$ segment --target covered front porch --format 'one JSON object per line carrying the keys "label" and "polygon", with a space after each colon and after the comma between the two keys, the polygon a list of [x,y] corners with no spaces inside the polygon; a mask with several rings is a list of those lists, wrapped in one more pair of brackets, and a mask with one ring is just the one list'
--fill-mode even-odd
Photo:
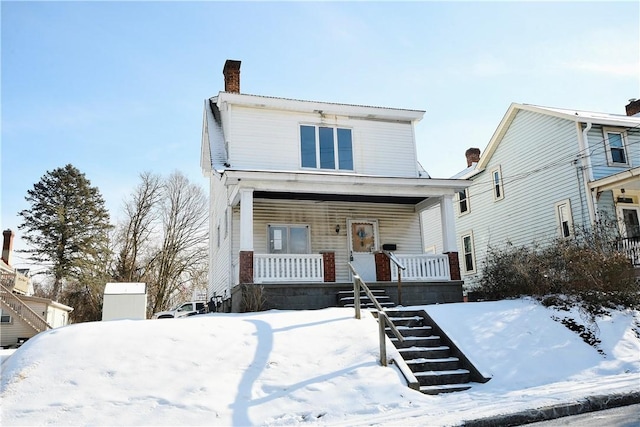
{"label": "covered front porch", "polygon": [[640,268],[640,166],[592,182],[588,185],[596,198],[599,217],[604,220],[615,219],[613,222],[617,228],[616,233],[617,237],[614,243],[616,249],[625,254],[636,268]]}

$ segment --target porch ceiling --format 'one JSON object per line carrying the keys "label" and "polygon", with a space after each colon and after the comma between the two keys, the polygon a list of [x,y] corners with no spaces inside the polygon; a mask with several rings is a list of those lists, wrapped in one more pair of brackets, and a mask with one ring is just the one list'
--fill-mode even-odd
{"label": "porch ceiling", "polygon": [[416,205],[429,197],[414,197],[392,196],[381,196],[358,194],[353,194],[349,195],[343,194],[328,194],[301,192],[302,193],[290,192],[279,192],[257,191],[253,193],[255,198],[285,200],[302,200],[325,201],[363,202],[370,203],[382,203],[397,204]]}

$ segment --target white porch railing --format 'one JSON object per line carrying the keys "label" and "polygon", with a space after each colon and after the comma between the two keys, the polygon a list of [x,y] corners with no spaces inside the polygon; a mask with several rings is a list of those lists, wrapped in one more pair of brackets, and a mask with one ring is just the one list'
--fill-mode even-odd
{"label": "white porch railing", "polygon": [[631,261],[634,266],[640,266],[640,238],[624,238],[617,241],[616,243],[618,250],[626,255]]}
{"label": "white porch railing", "polygon": [[[397,258],[406,269],[402,271],[402,280],[415,281],[451,280],[450,275],[449,260],[447,255],[434,255],[422,254],[418,255],[394,253]],[[398,276],[398,269],[395,263],[391,262],[391,280],[396,280]]]}
{"label": "white porch railing", "polygon": [[324,267],[322,254],[254,254],[254,279],[255,283],[275,282],[324,282]]}

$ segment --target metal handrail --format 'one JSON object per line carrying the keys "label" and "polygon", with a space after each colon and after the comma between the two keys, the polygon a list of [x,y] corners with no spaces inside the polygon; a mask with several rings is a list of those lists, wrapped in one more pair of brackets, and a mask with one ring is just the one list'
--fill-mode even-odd
{"label": "metal handrail", "polygon": [[[36,330],[38,333],[53,328],[50,324],[32,309],[23,301],[4,286],[0,284],[0,299],[20,317]],[[19,306],[21,310],[17,310]]]}
{"label": "metal handrail", "polygon": [[397,270],[398,276],[397,274],[398,284],[398,304],[402,306],[402,271],[407,268],[399,262],[401,261],[391,252],[386,250],[382,252],[397,266]]}
{"label": "metal handrail", "polygon": [[354,301],[355,315],[356,319],[361,319],[360,294],[360,287],[364,290],[365,294],[369,297],[378,311],[379,334],[380,354],[380,362],[383,366],[387,366],[386,345],[386,326],[388,326],[392,332],[400,342],[404,342],[405,338],[401,334],[396,327],[390,320],[380,304],[364,281],[360,277],[351,263],[347,263],[353,275],[354,285]]}

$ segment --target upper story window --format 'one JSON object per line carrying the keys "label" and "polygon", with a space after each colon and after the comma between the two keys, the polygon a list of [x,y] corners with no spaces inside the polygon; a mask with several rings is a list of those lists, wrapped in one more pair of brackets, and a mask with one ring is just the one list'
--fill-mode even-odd
{"label": "upper story window", "polygon": [[628,166],[628,158],[626,148],[626,136],[624,132],[618,130],[608,129],[604,128],[604,133],[607,156],[609,165],[621,165]]}
{"label": "upper story window", "polygon": [[494,196],[494,200],[500,200],[504,197],[503,190],[502,176],[500,167],[492,170],[491,175],[493,190]]}
{"label": "upper story window", "polygon": [[300,125],[301,157],[301,166],[307,168],[314,168],[334,170],[353,170],[352,129],[305,125]]}
{"label": "upper story window", "polygon": [[469,212],[469,204],[468,189],[464,190],[459,192],[458,193],[459,214],[461,215]]}

